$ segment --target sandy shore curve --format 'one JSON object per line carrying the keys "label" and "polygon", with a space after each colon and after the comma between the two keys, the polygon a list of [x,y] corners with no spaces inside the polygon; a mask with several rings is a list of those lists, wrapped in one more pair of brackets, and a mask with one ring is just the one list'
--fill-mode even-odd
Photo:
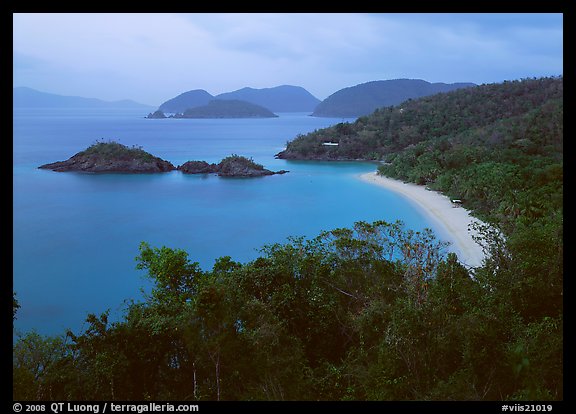
{"label": "sandy shore curve", "polygon": [[437,192],[428,190],[423,186],[404,182],[379,175],[375,172],[358,175],[360,179],[366,182],[377,185],[397,193],[405,197],[417,207],[438,227],[445,233],[437,236],[439,239],[448,241],[452,243],[448,250],[457,253],[460,262],[469,267],[477,267],[481,266],[485,257],[481,246],[475,242],[472,236],[477,234],[473,229],[469,229],[469,225],[473,223],[485,224],[476,218],[471,216],[467,210],[461,207],[455,207],[449,198]]}

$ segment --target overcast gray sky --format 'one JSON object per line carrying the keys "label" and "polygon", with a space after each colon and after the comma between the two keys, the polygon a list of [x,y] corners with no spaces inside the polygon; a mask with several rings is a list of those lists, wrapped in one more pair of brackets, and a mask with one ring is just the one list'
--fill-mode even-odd
{"label": "overcast gray sky", "polygon": [[303,86],[320,100],[342,88],[373,80],[405,78],[422,79],[432,82],[464,82],[489,83],[515,79],[563,74],[563,14],[205,14],[125,13],[119,14],[25,13],[13,15],[13,84],[58,94],[100,98],[106,100],[131,99],[155,106],[183,92],[194,89],[204,89],[214,95],[248,86],[256,88],[272,87],[285,84]]}

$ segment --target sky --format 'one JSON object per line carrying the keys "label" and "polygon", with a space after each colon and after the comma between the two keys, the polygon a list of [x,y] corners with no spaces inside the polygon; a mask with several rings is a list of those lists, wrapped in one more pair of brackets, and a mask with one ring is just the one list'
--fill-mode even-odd
{"label": "sky", "polygon": [[187,90],[203,89],[214,95],[246,87],[265,88],[283,85],[301,86],[321,100],[340,89],[369,81],[406,78],[449,83],[458,82],[491,83],[530,77],[563,75],[563,15],[558,13],[482,14],[367,14],[345,13],[320,14],[288,13],[257,14],[83,13],[14,13],[13,18],[13,85],[30,87],[44,92],[109,100],[131,99],[154,107]]}

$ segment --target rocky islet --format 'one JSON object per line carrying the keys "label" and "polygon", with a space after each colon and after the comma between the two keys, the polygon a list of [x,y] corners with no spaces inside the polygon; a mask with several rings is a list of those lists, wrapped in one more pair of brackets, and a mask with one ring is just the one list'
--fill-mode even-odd
{"label": "rocky islet", "polygon": [[218,164],[210,164],[205,161],[188,161],[177,167],[168,161],[164,160],[149,153],[138,147],[130,147],[114,142],[97,142],[85,150],[74,155],[67,160],[50,163],[39,166],[40,169],[48,169],[58,172],[114,173],[158,173],[176,170],[186,174],[216,174],[222,177],[255,177],[287,173],[286,169],[275,172],[267,169],[252,160],[242,156],[234,155],[225,158]]}

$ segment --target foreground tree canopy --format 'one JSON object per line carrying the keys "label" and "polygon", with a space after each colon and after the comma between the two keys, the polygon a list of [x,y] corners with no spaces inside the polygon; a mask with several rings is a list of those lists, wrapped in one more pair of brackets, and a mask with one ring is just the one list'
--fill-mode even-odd
{"label": "foreground tree canopy", "polygon": [[[353,227],[326,231],[314,239],[294,238],[285,243],[265,246],[256,260],[240,264],[227,257],[218,258],[211,270],[204,270],[182,249],[141,244],[136,266],[152,280],[154,286],[142,302],[130,302],[121,321],[109,321],[107,313],[88,316],[86,331],[45,338],[33,332],[21,335],[13,347],[13,399],[98,400],[563,400],[563,196],[561,79],[543,79],[480,87],[492,103],[482,112],[468,110],[466,95],[476,88],[453,92],[440,98],[452,112],[461,114],[448,135],[446,123],[431,116],[434,96],[409,103],[401,109],[384,109],[351,125],[333,126],[354,146],[353,136],[387,137],[374,128],[376,120],[395,122],[408,117],[437,138],[427,140],[407,126],[398,130],[398,139],[378,143],[400,146],[380,173],[429,185],[459,197],[491,226],[480,230],[487,258],[480,268],[466,269],[429,230],[418,232],[406,229],[401,222],[357,222]],[[490,118],[495,106],[504,118],[479,125],[479,120]],[[527,111],[513,112],[522,106],[516,98],[523,95]],[[14,296],[13,313],[17,319],[18,302]],[[312,142],[300,138],[296,145]],[[428,115],[419,119],[418,110]]]}
{"label": "foreground tree canopy", "polygon": [[[310,399],[342,400],[465,399],[562,399],[562,301],[561,264],[547,270],[527,268],[523,256],[528,253],[521,239],[505,243],[486,230],[485,239],[493,257],[472,274],[458,263],[455,254],[443,254],[445,245],[435,239],[432,233],[406,230],[400,222],[358,223],[351,229],[344,228],[326,232],[311,240],[301,239],[265,247],[258,259],[242,265],[226,257],[218,259],[210,271],[204,271],[182,250],[141,244],[136,267],[145,270],[155,284],[145,301],[128,305],[123,321],[109,323],[107,314],[88,316],[88,329],[78,336],[69,331],[65,337],[43,338],[33,333],[22,336],[14,347],[14,399],[261,400]],[[556,243],[554,239],[544,239],[539,244]]]}

